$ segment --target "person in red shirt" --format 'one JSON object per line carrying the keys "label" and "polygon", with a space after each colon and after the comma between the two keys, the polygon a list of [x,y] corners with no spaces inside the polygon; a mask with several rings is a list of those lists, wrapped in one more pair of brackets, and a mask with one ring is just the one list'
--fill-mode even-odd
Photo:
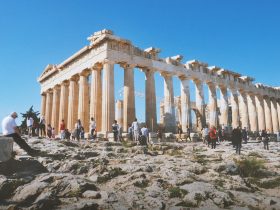
{"label": "person in red shirt", "polygon": [[215,127],[216,126],[212,126],[210,130],[209,135],[211,143],[211,148],[214,149],[216,148],[216,143],[218,136],[217,135],[217,131]]}
{"label": "person in red shirt", "polygon": [[60,124],[60,131],[61,139],[65,139],[65,123],[63,119]]}

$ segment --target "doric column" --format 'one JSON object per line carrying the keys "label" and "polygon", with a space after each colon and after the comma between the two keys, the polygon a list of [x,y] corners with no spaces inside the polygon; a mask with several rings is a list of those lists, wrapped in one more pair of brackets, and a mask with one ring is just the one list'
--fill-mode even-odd
{"label": "doric column", "polygon": [[69,81],[64,81],[61,85],[60,99],[59,112],[59,124],[63,119],[66,126],[67,125],[68,115],[68,106],[69,90]]}
{"label": "doric column", "polygon": [[162,102],[164,101],[160,102],[160,123],[163,124],[164,122],[164,102]]}
{"label": "doric column", "polygon": [[163,74],[162,75],[164,79],[164,112],[165,110],[164,121],[165,131],[175,133],[176,131],[175,111],[174,102],[173,80],[172,75],[171,74]]}
{"label": "doric column", "polygon": [[118,124],[122,126],[123,128],[123,102],[122,100],[118,100],[116,101],[116,105],[115,109],[116,107],[115,111],[116,109],[115,114],[115,119],[117,120]]}
{"label": "doric column", "polygon": [[240,126],[240,120],[239,111],[238,94],[237,90],[233,89],[231,89],[231,99],[232,115],[232,127],[234,128],[238,128],[236,127]]}
{"label": "doric column", "polygon": [[92,68],[91,86],[90,97],[90,117],[92,117],[95,119],[96,123],[96,127],[97,131],[101,131],[102,121],[102,84],[101,71],[102,67],[103,66],[99,65]]}
{"label": "doric column", "polygon": [[278,120],[278,124],[280,128],[280,99],[279,99],[275,102],[277,102],[277,106]]}
{"label": "doric column", "polygon": [[151,131],[155,131],[157,128],[157,124],[156,105],[156,100],[155,87],[154,72],[151,70],[143,70],[145,73],[145,93],[146,101],[145,99],[146,107],[146,122],[147,128],[151,130]]}
{"label": "doric column", "polygon": [[59,87],[58,85],[54,87],[53,92],[53,97],[52,110],[51,125],[54,129],[55,127],[55,134],[58,134],[59,126],[59,111],[60,95],[60,85]]}
{"label": "doric column", "polygon": [[266,131],[268,132],[272,132],[273,128],[272,129],[272,124],[271,109],[271,105],[270,98],[266,97],[264,99],[264,105],[265,115]]}
{"label": "doric column", "polygon": [[42,93],[41,96],[41,114],[40,112],[41,117],[44,116],[45,118],[46,112],[46,93]]}
{"label": "doric column", "polygon": [[196,107],[198,111],[198,115],[200,116],[196,116],[197,120],[197,126],[200,131],[203,127],[204,127],[206,123],[205,122],[205,113],[204,100],[204,96],[203,85],[202,81],[195,79],[197,80],[194,80],[196,95]]}
{"label": "doric column", "polygon": [[135,103],[134,84],[134,70],[133,66],[125,64],[121,66],[124,68],[124,84],[123,103],[123,128],[125,132],[126,132],[128,128],[128,124],[130,124],[134,121],[135,117]]}
{"label": "doric column", "polygon": [[102,86],[103,84],[102,91],[102,131],[105,133],[112,130],[111,126],[113,123],[115,115],[115,109],[114,82],[114,63],[112,63],[106,60],[103,65],[103,79]]}
{"label": "doric column", "polygon": [[191,117],[190,100],[190,94],[189,85],[189,81],[187,77],[182,76],[181,78],[180,76],[181,84],[181,121],[183,132],[187,132],[187,127],[190,128],[191,121]]}
{"label": "doric column", "polygon": [[265,116],[264,107],[264,100],[262,96],[258,95],[256,96],[255,97],[256,105],[257,109],[257,113],[258,123],[259,130],[266,130]]}
{"label": "doric column", "polygon": [[249,118],[248,114],[247,97],[247,93],[246,93],[242,91],[238,91],[240,92],[239,99],[239,111],[241,120],[241,124],[242,128],[247,128],[248,130],[249,126]]}
{"label": "doric column", "polygon": [[209,83],[208,85],[209,93],[209,125],[210,127],[212,126],[216,126],[217,128],[217,100],[216,91],[216,87],[213,83]]}
{"label": "doric column", "polygon": [[70,130],[71,132],[74,128],[75,122],[77,121],[78,117],[78,83],[77,85],[78,76],[77,76],[70,78],[69,87],[68,110],[68,115],[67,126]]}
{"label": "doric column", "polygon": [[46,94],[46,109],[45,118],[47,126],[49,124],[51,124],[52,110],[52,106],[53,94],[52,90],[48,90]]}
{"label": "doric column", "polygon": [[253,131],[258,131],[258,123],[257,112],[255,99],[255,95],[250,93],[247,96],[248,106],[249,120],[250,126],[250,130]]}
{"label": "doric column", "polygon": [[89,91],[87,74],[86,73],[82,73],[80,74],[79,85],[79,91],[78,110],[78,119],[80,119],[83,126],[85,130],[85,132],[88,132],[89,130],[89,117],[90,119],[89,112]]}
{"label": "doric column", "polygon": [[278,118],[277,107],[277,103],[275,98],[272,98],[271,101],[271,108],[272,122],[273,132],[276,133],[279,131]]}
{"label": "doric column", "polygon": [[227,87],[220,87],[220,105],[221,121],[221,125],[228,126],[228,100],[227,91]]}

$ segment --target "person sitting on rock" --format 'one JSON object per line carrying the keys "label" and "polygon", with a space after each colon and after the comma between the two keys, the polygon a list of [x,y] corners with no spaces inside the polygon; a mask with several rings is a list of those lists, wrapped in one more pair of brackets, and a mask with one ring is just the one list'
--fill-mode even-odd
{"label": "person sitting on rock", "polygon": [[39,150],[36,150],[32,148],[26,143],[24,139],[21,138],[19,130],[15,121],[15,120],[18,116],[16,112],[12,112],[9,116],[5,117],[2,122],[2,131],[4,136],[8,137],[12,137],[15,142],[24,150],[31,156],[35,156],[39,154]]}

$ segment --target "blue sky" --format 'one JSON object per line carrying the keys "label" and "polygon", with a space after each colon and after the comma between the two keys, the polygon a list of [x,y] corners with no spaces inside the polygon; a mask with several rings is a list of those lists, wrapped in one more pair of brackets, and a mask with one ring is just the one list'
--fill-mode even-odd
{"label": "blue sky", "polygon": [[[105,28],[113,30],[116,35],[129,39],[137,46],[143,49],[152,46],[163,49],[160,56],[165,57],[180,54],[184,55],[184,61],[195,59],[207,62],[210,66],[214,65],[254,77],[259,82],[274,86],[280,86],[278,73],[280,57],[280,1],[274,0],[185,0],[148,0],[136,1],[122,0],[118,1],[110,0],[105,1],[81,0],[49,0],[45,1],[31,0],[12,0],[6,1],[2,0],[0,4],[0,93],[0,115],[1,119],[12,111],[25,112],[32,104],[36,110],[40,111],[40,87],[36,80],[48,63],[56,64],[60,63],[88,43],[86,38],[94,32]],[[162,97],[163,81],[157,75],[157,96]],[[136,102],[139,115],[143,115],[142,105],[144,100],[139,98]],[[144,82],[136,82],[136,91],[144,91]],[[144,79],[144,75],[138,71],[134,74],[138,81]],[[179,86],[175,80],[175,95],[179,95]],[[116,92],[122,85],[116,83]],[[117,73],[115,77],[121,77],[121,73]]]}

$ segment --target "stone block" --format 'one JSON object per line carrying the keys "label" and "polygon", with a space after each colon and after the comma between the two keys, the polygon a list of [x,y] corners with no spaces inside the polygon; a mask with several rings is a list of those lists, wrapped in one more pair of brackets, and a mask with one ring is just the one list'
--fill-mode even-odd
{"label": "stone block", "polygon": [[198,133],[190,133],[191,140],[194,142],[199,141],[200,138]]}
{"label": "stone block", "polygon": [[109,142],[115,142],[114,139],[114,134],[112,133],[107,133],[107,137]]}
{"label": "stone block", "polygon": [[13,150],[13,138],[9,137],[7,137],[1,136],[0,139],[0,162],[4,162],[10,159],[11,159]]}
{"label": "stone block", "polygon": [[157,133],[155,132],[150,132],[149,135],[150,140],[152,138],[157,138]]}

